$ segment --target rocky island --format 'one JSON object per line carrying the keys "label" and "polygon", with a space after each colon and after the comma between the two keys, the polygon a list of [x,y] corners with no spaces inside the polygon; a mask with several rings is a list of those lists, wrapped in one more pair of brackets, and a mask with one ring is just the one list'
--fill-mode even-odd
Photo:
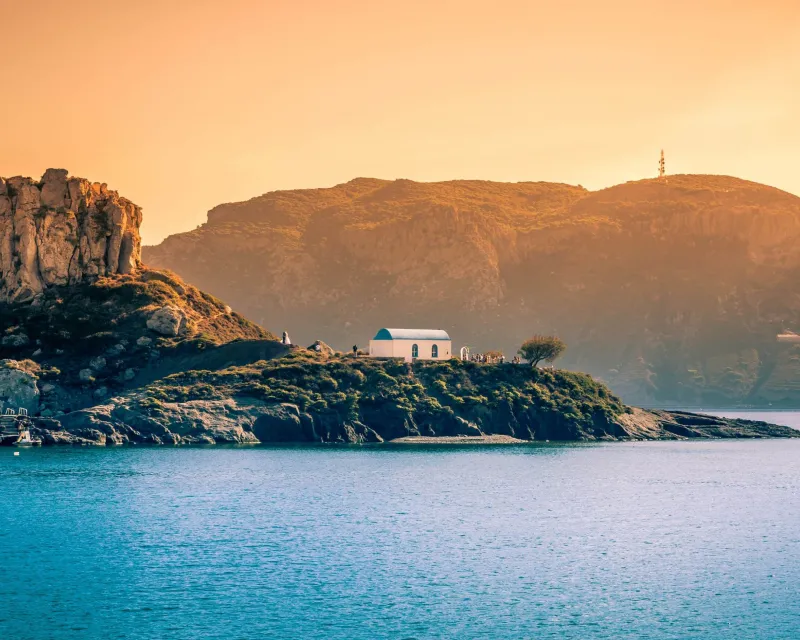
{"label": "rocky island", "polygon": [[485,364],[455,360],[409,363],[340,354],[320,341],[307,348],[282,344],[270,332],[247,320],[221,301],[187,283],[171,272],[150,269],[141,264],[140,208],[101,184],[70,177],[66,171],[49,169],[40,181],[19,177],[0,180],[0,404],[28,411],[31,433],[47,444],[188,444],[294,442],[377,443],[399,439],[496,437],[523,440],[606,440],[747,437],[798,437],[800,432],[768,424],[630,407],[589,375],[513,364]]}

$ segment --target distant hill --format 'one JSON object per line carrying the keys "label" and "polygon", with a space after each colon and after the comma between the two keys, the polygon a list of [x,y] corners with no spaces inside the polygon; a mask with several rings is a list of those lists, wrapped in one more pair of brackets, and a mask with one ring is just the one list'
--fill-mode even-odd
{"label": "distant hill", "polygon": [[327,189],[274,192],[240,203],[220,205],[209,212],[208,222],[193,231],[172,236],[156,247],[143,247],[143,260],[152,267],[170,268],[197,286],[223,297],[238,311],[276,330],[286,328],[294,340],[306,344],[319,337],[341,349],[364,344],[382,326],[444,327],[450,331],[456,348],[468,343],[474,350],[503,349],[509,356],[530,333],[558,333],[570,346],[560,366],[584,370],[602,378],[628,402],[659,405],[716,406],[739,404],[800,405],[800,347],[775,341],[779,331],[800,328],[800,198],[770,187],[726,176],[678,175],[667,179],[631,182],[595,192],[564,184],[469,181],[422,183],[361,178]]}

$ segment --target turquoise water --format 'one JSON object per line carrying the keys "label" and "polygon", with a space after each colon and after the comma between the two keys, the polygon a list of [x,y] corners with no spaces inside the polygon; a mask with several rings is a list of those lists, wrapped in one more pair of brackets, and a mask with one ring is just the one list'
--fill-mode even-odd
{"label": "turquoise water", "polygon": [[130,638],[459,638],[792,638],[800,636],[800,441],[700,441],[680,442],[457,448],[160,448],[23,450],[18,458],[0,448],[0,639]]}

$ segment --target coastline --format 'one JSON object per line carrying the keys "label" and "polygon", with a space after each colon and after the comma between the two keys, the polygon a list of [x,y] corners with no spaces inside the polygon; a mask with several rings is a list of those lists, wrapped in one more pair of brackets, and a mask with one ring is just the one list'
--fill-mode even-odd
{"label": "coastline", "polygon": [[527,444],[540,441],[523,440],[506,435],[483,435],[481,436],[408,436],[390,440],[385,444],[406,444],[425,445],[432,444],[436,445],[447,444],[463,445],[464,444],[499,444],[508,445]]}

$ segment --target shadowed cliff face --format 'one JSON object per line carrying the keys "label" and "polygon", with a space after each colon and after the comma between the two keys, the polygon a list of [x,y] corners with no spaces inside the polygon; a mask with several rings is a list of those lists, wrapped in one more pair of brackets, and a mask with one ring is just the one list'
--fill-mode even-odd
{"label": "shadowed cliff face", "polygon": [[95,279],[100,276],[131,273],[140,266],[141,243],[139,233],[142,216],[141,209],[102,184],[68,176],[68,171],[61,169],[48,169],[38,183],[27,177],[0,178],[0,300],[25,301],[33,298],[49,286],[74,284]]}
{"label": "shadowed cliff face", "polygon": [[235,308],[263,324],[286,330],[301,342],[320,337],[340,348],[364,344],[381,325],[447,327],[458,346],[465,343],[478,350],[501,348],[510,356],[523,339],[536,332],[558,333],[570,346],[560,365],[590,372],[602,378],[628,402],[651,404],[795,404],[800,402],[800,350],[776,342],[775,335],[783,329],[800,329],[800,199],[772,188],[725,176],[671,176],[666,183],[648,179],[594,192],[562,184],[461,181],[429,184],[361,179],[329,189],[278,192],[211,210],[208,224],[145,249],[145,260],[154,266],[171,268],[195,284],[228,299]]}

